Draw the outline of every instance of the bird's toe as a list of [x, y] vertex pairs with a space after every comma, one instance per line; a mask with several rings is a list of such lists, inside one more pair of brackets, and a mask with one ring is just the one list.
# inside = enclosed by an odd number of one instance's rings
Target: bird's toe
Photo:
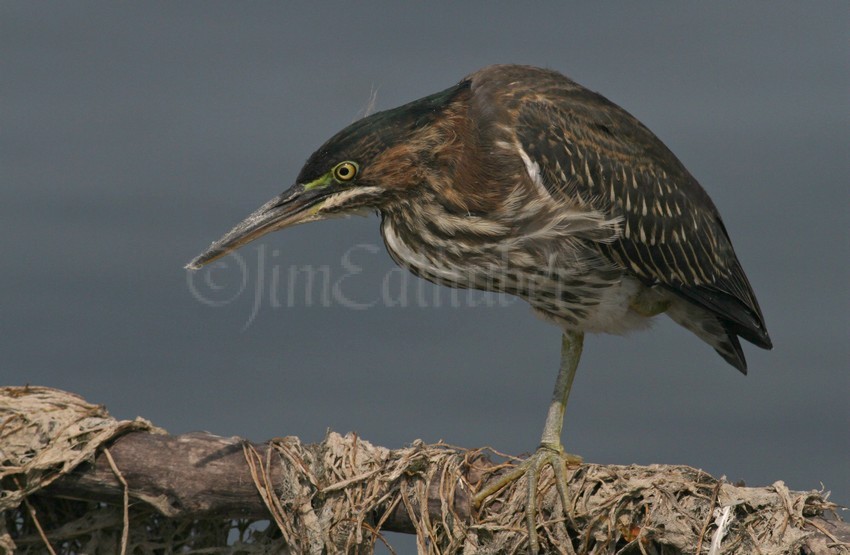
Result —
[[582, 461], [581, 457], [563, 452], [562, 448], [558, 445], [553, 447], [547, 446], [541, 446], [534, 454], [510, 471], [487, 484], [474, 498], [476, 506], [481, 506], [487, 498], [524, 477], [526, 481], [525, 520], [528, 533], [529, 553], [539, 553], [540, 547], [537, 531], [540, 512], [539, 501], [541, 494], [538, 487], [546, 466], [551, 466], [555, 485], [561, 504], [564, 520], [570, 520], [568, 486], [568, 467], [580, 465]]

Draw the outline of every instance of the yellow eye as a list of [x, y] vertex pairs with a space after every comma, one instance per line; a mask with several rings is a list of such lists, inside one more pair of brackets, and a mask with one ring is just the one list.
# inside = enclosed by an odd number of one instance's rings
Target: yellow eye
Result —
[[341, 182], [346, 182], [354, 179], [358, 172], [358, 166], [356, 163], [349, 161], [338, 163], [332, 170], [332, 174], [335, 179]]

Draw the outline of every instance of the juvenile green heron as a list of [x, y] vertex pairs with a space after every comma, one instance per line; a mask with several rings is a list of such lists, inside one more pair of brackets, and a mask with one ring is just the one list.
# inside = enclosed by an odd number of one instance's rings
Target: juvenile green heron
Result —
[[381, 215], [381, 232], [392, 259], [417, 275], [445, 286], [512, 293], [526, 300], [538, 314], [563, 329], [561, 364], [538, 451], [515, 470], [477, 494], [478, 503], [521, 475], [528, 474], [527, 518], [531, 551], [539, 549], [535, 531], [537, 480], [545, 464], [553, 467], [563, 507], [566, 511], [566, 460], [560, 439], [565, 407], [580, 356], [585, 332], [621, 333], [646, 326], [650, 318], [662, 312], [712, 346], [726, 361], [745, 374], [746, 364], [738, 336], [760, 347], [771, 348], [763, 316], [715, 206], [693, 176], [653, 133], [620, 107], [554, 71], [525, 66], [503, 65], [486, 67], [445, 90], [391, 110], [375, 113], [343, 129], [311, 155], [292, 187], [257, 210], [186, 266], [194, 270], [269, 232], [338, 215], [373, 210]]

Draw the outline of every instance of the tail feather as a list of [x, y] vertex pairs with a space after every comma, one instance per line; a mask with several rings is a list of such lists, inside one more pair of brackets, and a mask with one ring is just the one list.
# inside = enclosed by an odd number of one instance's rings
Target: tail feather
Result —
[[[739, 333], [734, 324], [723, 320], [711, 312], [683, 299], [675, 299], [667, 311], [668, 316], [676, 322], [696, 335], [715, 349], [720, 356], [743, 374], [747, 374], [747, 363], [738, 337]], [[742, 335], [746, 339], [750, 340], [746, 335]], [[765, 345], [755, 343], [759, 346]]]

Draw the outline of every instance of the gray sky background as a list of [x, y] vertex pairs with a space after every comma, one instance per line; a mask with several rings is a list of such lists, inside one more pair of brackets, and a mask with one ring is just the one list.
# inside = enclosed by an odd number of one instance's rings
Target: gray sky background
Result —
[[[447, 87], [477, 68], [493, 63], [525, 63], [555, 68], [617, 102], [649, 126], [683, 161], [717, 203], [763, 309], [776, 349], [768, 352], [745, 346], [751, 374], [743, 377], [694, 336], [661, 317], [652, 331], [624, 337], [592, 336], [587, 341], [565, 424], [565, 446], [590, 461], [615, 464], [682, 463], [759, 486], [781, 479], [796, 489], [829, 488], [839, 503], [850, 504], [848, 190], [850, 175], [850, 18], [846, 3], [458, 3], [76, 3], [5, 2], [0, 5], [0, 235], [1, 255], [0, 384], [40, 384], [77, 392], [123, 419], [141, 415], [175, 433], [201, 430], [259, 440], [290, 434], [315, 442], [330, 428], [394, 448], [418, 438], [520, 453], [536, 448], [559, 359], [559, 330], [537, 319], [523, 302], [462, 293], [456, 297], [396, 271], [380, 241], [377, 217], [340, 219], [273, 234], [227, 262], [188, 281], [183, 265], [252, 210], [291, 184], [306, 157], [329, 136], [361, 115], [376, 91], [376, 109], [386, 109]], [[307, 303], [302, 274], [289, 295], [289, 271], [306, 266], [328, 273], [330, 302], [322, 303], [320, 282]], [[384, 279], [394, 299], [404, 277], [409, 307], [389, 306], [381, 298]], [[420, 287], [428, 302], [423, 308], [415, 295]], [[367, 310], [351, 306], [377, 301]]]

